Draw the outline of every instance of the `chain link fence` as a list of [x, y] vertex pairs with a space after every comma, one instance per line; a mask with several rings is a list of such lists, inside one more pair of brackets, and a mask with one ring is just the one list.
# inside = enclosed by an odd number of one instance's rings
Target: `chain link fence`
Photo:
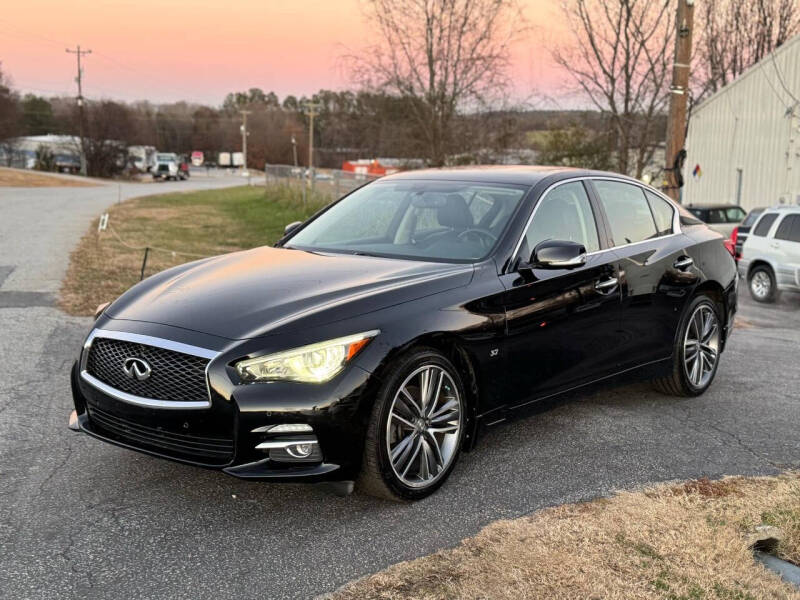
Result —
[[332, 199], [336, 199], [365, 184], [378, 178], [378, 176], [335, 169], [322, 169], [314, 168], [310, 170], [305, 167], [286, 165], [266, 165], [264, 175], [266, 185], [275, 184], [292, 184], [303, 186], [321, 194], [330, 195]]

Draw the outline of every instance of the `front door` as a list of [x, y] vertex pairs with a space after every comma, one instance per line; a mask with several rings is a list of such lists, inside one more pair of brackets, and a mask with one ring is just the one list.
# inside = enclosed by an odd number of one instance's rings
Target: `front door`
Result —
[[518, 273], [509, 273], [503, 276], [507, 330], [506, 357], [507, 365], [508, 405], [513, 406], [582, 384], [612, 372], [615, 365], [608, 362], [619, 342], [620, 296], [617, 268], [618, 257], [613, 250], [603, 249], [594, 211], [583, 181], [572, 181], [552, 187], [538, 202], [517, 254], [526, 262], [537, 244], [547, 239], [578, 242], [584, 245], [588, 253], [585, 265], [572, 269], [534, 269], [532, 278], [524, 278]]

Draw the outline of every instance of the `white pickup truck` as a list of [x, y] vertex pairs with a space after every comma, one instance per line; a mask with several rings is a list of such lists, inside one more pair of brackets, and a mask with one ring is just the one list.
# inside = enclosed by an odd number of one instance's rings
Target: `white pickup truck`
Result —
[[158, 179], [163, 178], [167, 180], [182, 180], [186, 179], [188, 175], [188, 171], [181, 169], [181, 161], [177, 154], [173, 153], [158, 153], [156, 159], [156, 164], [152, 170], [153, 179]]

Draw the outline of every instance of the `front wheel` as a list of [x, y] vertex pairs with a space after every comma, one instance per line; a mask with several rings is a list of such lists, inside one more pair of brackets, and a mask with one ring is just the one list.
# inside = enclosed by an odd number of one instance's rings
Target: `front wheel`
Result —
[[721, 350], [722, 334], [722, 326], [718, 308], [714, 301], [702, 294], [693, 300], [680, 326], [673, 350], [673, 361], [670, 375], [653, 381], [656, 389], [666, 394], [680, 396], [697, 396], [705, 392], [711, 384], [716, 374]]
[[464, 389], [458, 372], [448, 359], [434, 350], [419, 349], [398, 359], [386, 375], [372, 412], [367, 431], [362, 471], [358, 483], [359, 489], [368, 494], [393, 500], [416, 500], [431, 494], [444, 482], [454, 467], [460, 452], [466, 416]]

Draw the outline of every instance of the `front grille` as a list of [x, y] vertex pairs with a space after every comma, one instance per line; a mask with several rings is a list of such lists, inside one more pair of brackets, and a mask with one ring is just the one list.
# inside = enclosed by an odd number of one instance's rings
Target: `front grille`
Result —
[[[88, 373], [104, 383], [116, 389], [136, 396], [159, 400], [180, 402], [199, 401], [208, 401], [208, 391], [205, 371], [209, 359], [152, 346], [120, 340], [97, 337], [93, 340], [89, 353], [86, 369]], [[151, 366], [150, 377], [143, 381], [128, 377], [123, 368], [125, 360], [132, 357], [141, 358]]]
[[232, 438], [224, 437], [206, 437], [174, 433], [163, 429], [146, 426], [101, 410], [90, 404], [87, 407], [92, 425], [96, 427], [103, 433], [113, 438], [139, 448], [149, 449], [169, 456], [206, 464], [223, 465], [231, 461], [234, 449], [234, 442]]

